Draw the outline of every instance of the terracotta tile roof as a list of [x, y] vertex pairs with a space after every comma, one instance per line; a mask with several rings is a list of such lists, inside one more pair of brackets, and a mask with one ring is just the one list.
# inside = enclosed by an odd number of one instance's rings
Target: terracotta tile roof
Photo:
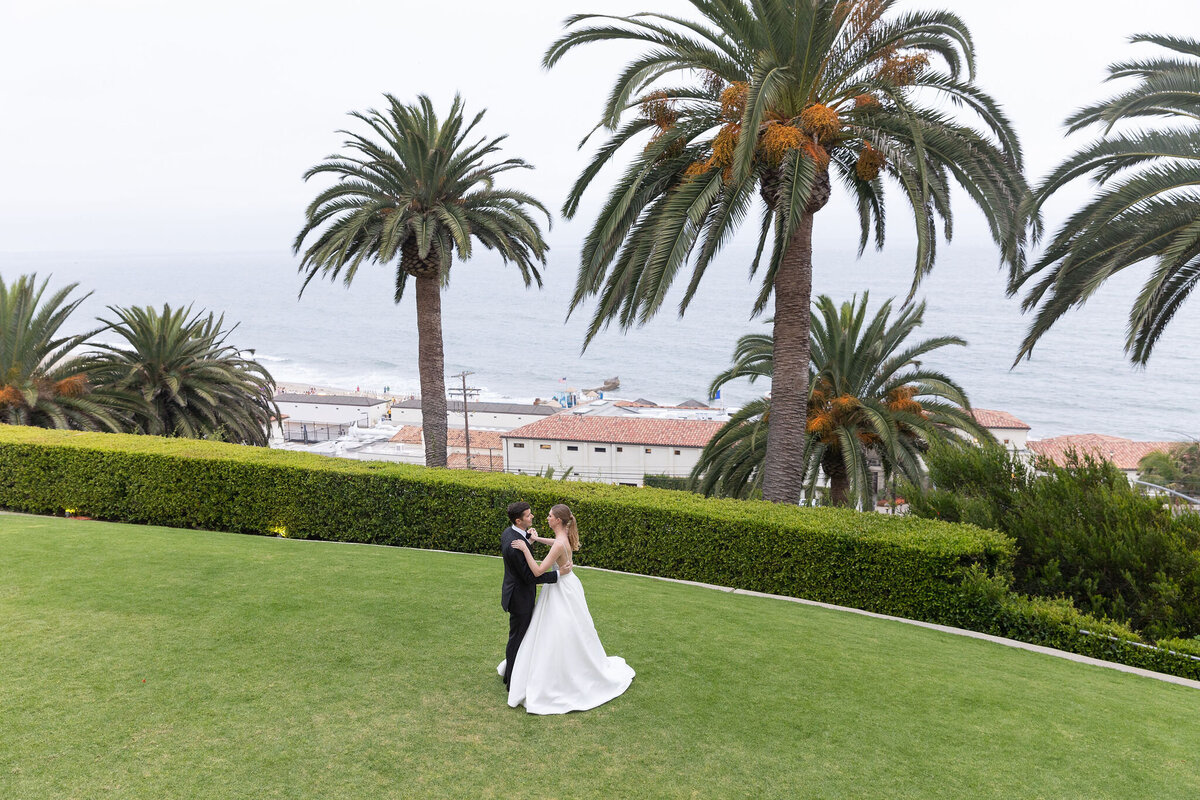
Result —
[[[500, 436], [500, 432], [488, 430], [472, 430], [470, 435], [472, 451], [479, 450], [502, 450], [503, 446]], [[423, 427], [407, 425], [402, 427], [389, 441], [395, 443], [423, 445]], [[453, 448], [466, 448], [466, 437], [463, 429], [451, 428], [447, 432], [447, 446]]]
[[1030, 426], [1007, 412], [977, 408], [973, 408], [972, 413], [976, 421], [985, 428], [994, 429], [1014, 429], [1031, 430]]
[[418, 426], [404, 425], [389, 441], [393, 443], [412, 444], [419, 445], [423, 444], [422, 432], [422, 428]]
[[[473, 453], [478, 449], [482, 451], [490, 449], [499, 450], [503, 449], [500, 432], [488, 430], [478, 430], [472, 429], [470, 433], [471, 448]], [[466, 447], [465, 433], [463, 429], [452, 428], [448, 430], [448, 437], [447, 446], [452, 447]]]
[[[475, 453], [473, 441], [472, 456], [472, 469], [482, 471], [504, 471], [502, 453], [498, 452], [490, 455], [486, 452], [480, 453]], [[447, 467], [451, 469], [468, 469], [466, 453], [449, 453], [447, 459]]]
[[1113, 436], [1097, 434], [1083, 434], [1061, 436], [1048, 439], [1030, 441], [1027, 446], [1036, 453], [1047, 457], [1056, 464], [1064, 465], [1068, 451], [1073, 449], [1080, 454], [1087, 453], [1111, 462], [1121, 470], [1135, 470], [1142, 458], [1154, 451], [1165, 451], [1176, 444], [1175, 442], [1140, 442]]
[[703, 447], [724, 424], [717, 421], [639, 418], [562, 414], [534, 422], [503, 434], [503, 439], [534, 439], [621, 444], [637, 444], [666, 446]]

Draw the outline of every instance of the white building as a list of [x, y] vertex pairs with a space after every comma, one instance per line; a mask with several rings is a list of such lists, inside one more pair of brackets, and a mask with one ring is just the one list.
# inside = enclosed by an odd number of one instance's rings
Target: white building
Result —
[[602, 398], [583, 402], [559, 413], [581, 416], [610, 416], [647, 419], [682, 419], [727, 421], [731, 412], [727, 409], [706, 406], [694, 400], [677, 406], [662, 406], [643, 399], [631, 401], [612, 398]]
[[686, 477], [698, 461], [703, 448], [724, 423], [716, 421], [669, 419], [638, 419], [599, 415], [578, 415], [564, 412], [502, 434], [505, 471], [512, 473], [536, 474], [549, 467], [560, 474], [570, 468], [572, 478], [641, 487], [647, 474]]
[[283, 441], [314, 442], [332, 440], [346, 435], [351, 427], [373, 427], [379, 423], [387, 409], [387, 400], [361, 396], [280, 393], [274, 399], [282, 415]]
[[[477, 429], [510, 430], [536, 421], [557, 413], [561, 409], [550, 406], [514, 403], [480, 402], [471, 401], [468, 407], [469, 426], [472, 430]], [[420, 398], [393, 403], [391, 407], [391, 420], [394, 424], [419, 426], [423, 424]], [[459, 401], [448, 401], [448, 428], [463, 428], [463, 402]]]
[[1011, 451], [1019, 453], [1026, 451], [1028, 434], [1031, 427], [1008, 412], [975, 408], [971, 411], [977, 422], [995, 437], [996, 441]]

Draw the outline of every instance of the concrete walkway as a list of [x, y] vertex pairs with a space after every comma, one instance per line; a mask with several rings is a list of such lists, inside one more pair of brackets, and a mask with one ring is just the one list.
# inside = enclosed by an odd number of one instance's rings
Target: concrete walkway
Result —
[[[1195, 689], [1200, 689], [1200, 681], [1194, 680], [1042, 646], [973, 631], [937, 624], [876, 613], [858, 609], [786, 596], [769, 594], [697, 582], [609, 570], [601, 568], [580, 566], [580, 570], [588, 570], [692, 586], [733, 594], [764, 598], [849, 613], [906, 624], [950, 634], [988, 641], [996, 644], [1029, 651], [1090, 665], [1124, 672]], [[386, 545], [346, 542], [332, 542], [324, 540], [297, 540], [286, 541], [373, 547], [391, 547]], [[417, 548], [396, 548], [414, 550], [422, 552], [435, 552], [498, 559], [498, 555], [475, 554]], [[0, 515], [18, 515], [11, 512], [0, 510]], [[19, 516], [37, 516], [20, 514]]]

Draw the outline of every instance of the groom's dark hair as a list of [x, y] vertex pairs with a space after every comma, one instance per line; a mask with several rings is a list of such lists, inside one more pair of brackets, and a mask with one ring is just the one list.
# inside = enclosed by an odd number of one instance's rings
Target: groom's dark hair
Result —
[[510, 523], [515, 523], [518, 519], [524, 515], [525, 511], [530, 510], [531, 506], [528, 502], [522, 501], [517, 501], [512, 503], [507, 507], [507, 511]]

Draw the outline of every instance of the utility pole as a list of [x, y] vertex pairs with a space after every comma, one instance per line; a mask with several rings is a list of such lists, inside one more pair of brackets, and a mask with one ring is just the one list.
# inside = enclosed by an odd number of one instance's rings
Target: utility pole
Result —
[[475, 373], [469, 371], [465, 371], [449, 377], [460, 378], [462, 382], [462, 389], [448, 389], [449, 394], [461, 393], [463, 401], [464, 427], [467, 465], [468, 469], [473, 469], [470, 445], [468, 402], [468, 398], [478, 394], [479, 390], [474, 387], [468, 388], [466, 384], [466, 377]]

